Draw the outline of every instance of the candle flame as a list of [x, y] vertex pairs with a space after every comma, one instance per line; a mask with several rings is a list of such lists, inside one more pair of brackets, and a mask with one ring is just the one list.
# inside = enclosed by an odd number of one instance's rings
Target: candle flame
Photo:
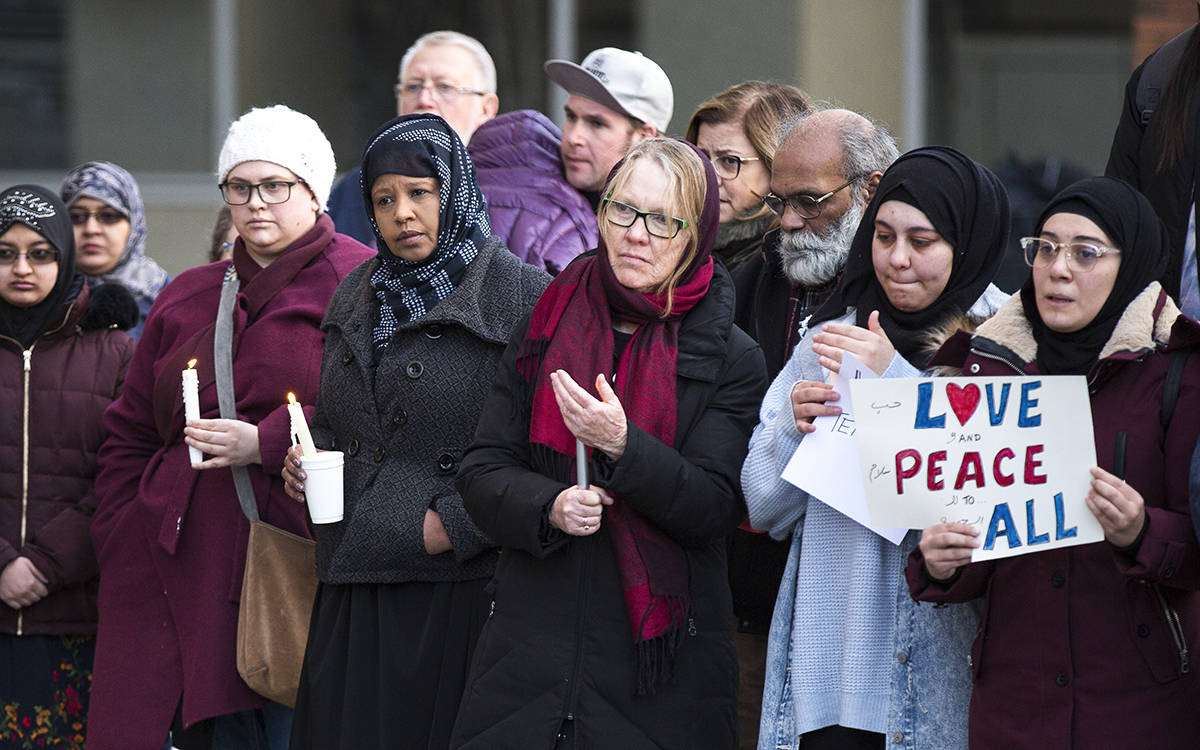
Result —
[[195, 365], [196, 365], [198, 360], [194, 358], [188, 361], [188, 368], [190, 369], [194, 369]]
[[288, 392], [287, 396], [289, 403], [294, 404], [296, 403], [296, 399], [293, 392]]

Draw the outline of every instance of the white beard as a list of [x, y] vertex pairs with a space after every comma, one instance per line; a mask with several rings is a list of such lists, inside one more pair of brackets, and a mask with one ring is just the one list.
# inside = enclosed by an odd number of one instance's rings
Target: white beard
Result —
[[814, 288], [826, 285], [840, 273], [847, 259], [853, 239], [865, 209], [865, 205], [854, 202], [837, 222], [820, 234], [804, 229], [788, 232], [781, 232], [779, 250], [782, 260], [784, 274], [793, 285], [808, 288]]

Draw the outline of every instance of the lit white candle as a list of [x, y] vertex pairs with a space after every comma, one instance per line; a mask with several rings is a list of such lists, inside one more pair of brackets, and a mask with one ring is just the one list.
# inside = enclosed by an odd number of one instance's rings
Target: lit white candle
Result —
[[288, 392], [288, 409], [291, 420], [291, 433], [299, 442], [305, 456], [315, 456], [317, 451], [304, 415], [301, 404], [296, 401], [294, 394]]
[[[188, 363], [188, 368], [182, 371], [182, 386], [185, 420], [198, 420], [200, 416], [198, 397], [198, 375], [195, 369], [197, 359], [191, 359]], [[190, 446], [188, 447], [190, 463], [194, 466], [203, 461], [203, 453], [197, 448]]]

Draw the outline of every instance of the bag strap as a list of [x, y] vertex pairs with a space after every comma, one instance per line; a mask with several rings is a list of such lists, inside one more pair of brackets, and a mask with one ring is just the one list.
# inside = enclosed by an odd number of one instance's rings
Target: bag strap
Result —
[[[224, 277], [214, 332], [214, 363], [220, 416], [225, 419], [237, 419], [236, 402], [233, 383], [232, 356], [233, 310], [240, 285], [234, 265], [231, 261]], [[260, 520], [253, 488], [246, 466], [230, 466], [240, 506], [248, 521], [253, 522]]]
[[1186, 349], [1176, 350], [1172, 356], [1169, 364], [1163, 390], [1163, 400], [1160, 413], [1160, 422], [1162, 430], [1165, 435], [1170, 424], [1177, 402], [1185, 365], [1190, 351]]
[[1145, 63], [1135, 91], [1135, 104], [1140, 117], [1140, 123], [1143, 129], [1148, 125], [1161, 99], [1161, 95], [1170, 81], [1171, 75], [1182, 57], [1188, 41], [1197, 27], [1193, 26], [1178, 35], [1158, 49]]

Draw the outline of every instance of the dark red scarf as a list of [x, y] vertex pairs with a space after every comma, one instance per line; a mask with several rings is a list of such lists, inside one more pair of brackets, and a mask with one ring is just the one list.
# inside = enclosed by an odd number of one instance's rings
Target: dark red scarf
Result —
[[[575, 440], [562, 419], [548, 375], [561, 368], [594, 396], [596, 375], [611, 375], [614, 351], [613, 315], [639, 326], [620, 358], [613, 386], [630, 421], [668, 446], [675, 446], [677, 423], [676, 371], [681, 318], [706, 295], [714, 271], [710, 252], [719, 216], [718, 192], [712, 166], [701, 155], [707, 174], [707, 195], [698, 231], [699, 251], [674, 291], [671, 315], [662, 318], [667, 302], [666, 294], [646, 294], [623, 287], [613, 275], [603, 238], [595, 255], [572, 263], [557, 276], [536, 304], [517, 362], [519, 370], [531, 387], [530, 440], [535, 450], [542, 445], [551, 452], [543, 468], [566, 482], [574, 475]], [[617, 498], [603, 513], [611, 537], [638, 659], [637, 691], [644, 694], [670, 679], [679, 636], [690, 606], [688, 562], [683, 549], [658, 527]]]
[[[322, 214], [312, 228], [293, 243], [267, 267], [261, 267], [248, 254], [240, 237], [235, 242], [232, 263], [239, 278], [238, 304], [234, 307], [233, 354], [236, 358], [241, 331], [256, 321], [264, 308], [277, 293], [288, 286], [299, 272], [328, 247], [333, 238], [334, 226], [329, 214]], [[215, 385], [213, 354], [215, 322], [221, 282], [218, 282], [213, 308], [196, 313], [209, 316], [209, 320], [172, 352], [158, 372], [154, 389], [154, 410], [157, 429], [165, 444], [181, 439], [183, 419], [180, 374], [190, 359], [196, 358], [200, 392]], [[217, 418], [215, 398], [211, 404], [213, 411], [206, 415], [202, 404], [202, 418]]]

